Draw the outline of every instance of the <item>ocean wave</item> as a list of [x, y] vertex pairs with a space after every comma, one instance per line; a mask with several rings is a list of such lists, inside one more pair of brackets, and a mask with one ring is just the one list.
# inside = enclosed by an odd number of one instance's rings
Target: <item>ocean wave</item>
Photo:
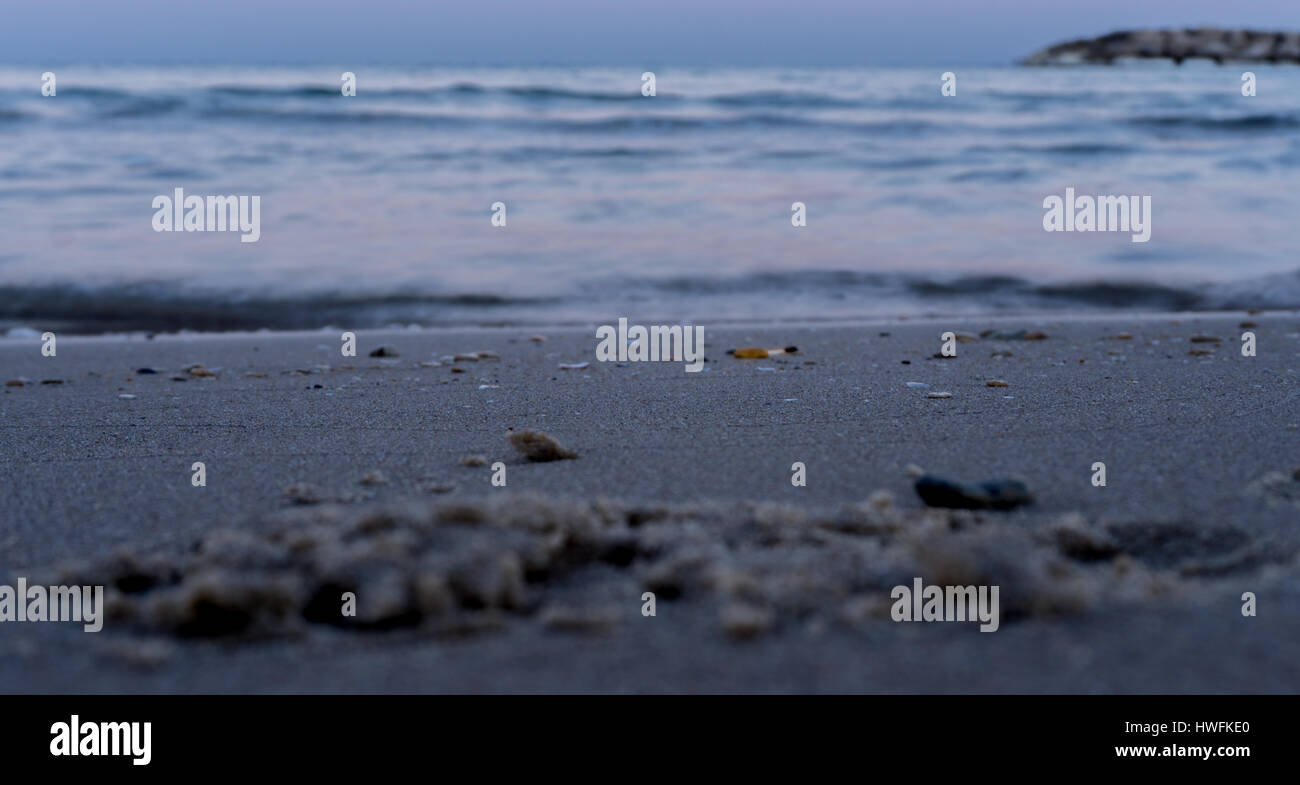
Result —
[[183, 99], [171, 96], [159, 96], [157, 97], [134, 97], [123, 103], [103, 108], [98, 114], [102, 118], [111, 119], [134, 118], [149, 118], [172, 113], [186, 105]]
[[1263, 113], [1229, 117], [1214, 117], [1197, 114], [1165, 115], [1147, 115], [1130, 118], [1128, 122], [1132, 125], [1160, 129], [1186, 129], [1210, 131], [1251, 131], [1282, 130], [1300, 128], [1300, 117], [1287, 113]]
[[763, 303], [784, 303], [786, 317], [797, 315], [786, 306], [796, 302], [807, 319], [833, 313], [844, 316], [892, 311], [1005, 312], [1057, 311], [1061, 309], [1172, 312], [1243, 310], [1249, 308], [1300, 310], [1300, 270], [1230, 283], [1200, 283], [1177, 286], [1144, 281], [1086, 280], [1047, 283], [1009, 274], [932, 276], [905, 273], [840, 270], [772, 271], [736, 276], [675, 276], [663, 278], [607, 278], [585, 280], [564, 295], [530, 296], [483, 292], [384, 292], [357, 294], [340, 292], [194, 291], [169, 282], [98, 286], [0, 286], [0, 325], [57, 325], [60, 330], [75, 333], [318, 329], [332, 324], [367, 329], [397, 324], [446, 325], [519, 323], [525, 313], [530, 321], [571, 321], [613, 310], [641, 307], [648, 302], [670, 302], [689, 311], [697, 297], [712, 311], [732, 313], [752, 311]]
[[196, 292], [164, 282], [93, 287], [65, 285], [33, 286], [0, 286], [0, 324], [58, 323], [68, 332], [199, 331], [232, 331], [266, 328], [283, 330], [316, 328], [343, 322], [358, 327], [376, 327], [415, 321], [428, 324], [443, 323], [449, 310], [463, 313], [454, 323], [473, 321], [462, 312], [482, 313], [553, 303], [552, 298], [512, 296], [495, 293], [404, 293], [346, 294], [340, 292], [286, 293], [279, 296], [237, 290]]
[[831, 299], [861, 298], [872, 302], [902, 297], [910, 302], [961, 303], [993, 309], [1033, 309], [1069, 306], [1083, 308], [1162, 311], [1211, 311], [1253, 308], [1300, 309], [1300, 269], [1292, 272], [1239, 281], [1229, 284], [1192, 283], [1178, 286], [1142, 281], [1084, 280], [1065, 282], [1040, 282], [1013, 275], [927, 276], [903, 273], [836, 270], [806, 271], [775, 271], [737, 277], [678, 276], [662, 279], [641, 279], [635, 284], [666, 295], [718, 297], [740, 294], [818, 295]]
[[[359, 96], [369, 99], [412, 99], [435, 100], [447, 97], [501, 96], [531, 101], [576, 101], [609, 102], [645, 100], [638, 90], [619, 92], [580, 90], [534, 85], [500, 86], [466, 82], [442, 86], [377, 88], [366, 86], [358, 91]], [[219, 96], [274, 99], [293, 98], [340, 97], [340, 87], [320, 85], [260, 86], [241, 85], [217, 85], [206, 88], [206, 92]]]

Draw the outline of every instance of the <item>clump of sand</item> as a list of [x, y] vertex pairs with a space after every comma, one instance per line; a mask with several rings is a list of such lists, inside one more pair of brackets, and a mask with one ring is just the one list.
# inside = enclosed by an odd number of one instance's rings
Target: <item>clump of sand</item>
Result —
[[[1215, 589], [1217, 577], [1263, 566], [1295, 572], [1300, 566], [1293, 554], [1270, 551], [1243, 529], [1207, 530], [1176, 522], [1101, 523], [1072, 515], [897, 508], [888, 492], [878, 492], [862, 503], [814, 513], [776, 504], [629, 505], [606, 500], [583, 502], [523, 495], [501, 495], [478, 501], [427, 499], [381, 505], [319, 504], [287, 507], [243, 528], [211, 532], [180, 555], [125, 551], [111, 558], [66, 569], [60, 582], [105, 585], [109, 630], [132, 629], [148, 636], [248, 638], [305, 634], [323, 626], [358, 632], [405, 630], [434, 635], [481, 634], [519, 624], [537, 624], [555, 634], [605, 632], [640, 616], [643, 591], [655, 592], [661, 617], [666, 603], [680, 603], [669, 616], [692, 612], [716, 619], [718, 635], [749, 641], [809, 625], [889, 623], [889, 590], [919, 577], [932, 584], [1000, 586], [1003, 622], [1089, 612], [1118, 604], [1204, 601], [1203, 591], [1240, 591], [1236, 583]], [[348, 596], [355, 597], [355, 615], [345, 614]]]

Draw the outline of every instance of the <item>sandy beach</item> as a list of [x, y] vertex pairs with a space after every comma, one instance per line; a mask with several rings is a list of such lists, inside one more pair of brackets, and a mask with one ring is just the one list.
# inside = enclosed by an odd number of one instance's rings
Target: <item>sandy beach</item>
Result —
[[[770, 692], [1295, 692], [1300, 685], [1300, 394], [1300, 313], [1157, 315], [1121, 315], [706, 326], [705, 371], [687, 374], [680, 363], [596, 363], [592, 328], [435, 329], [358, 332], [357, 357], [341, 357], [339, 332], [59, 338], [56, 357], [42, 357], [38, 338], [0, 340], [1, 382], [0, 430], [4, 528], [0, 531], [0, 582], [48, 576], [107, 585], [110, 617], [99, 634], [60, 624], [7, 624], [0, 631], [0, 692]], [[963, 624], [907, 624], [889, 620], [889, 587], [916, 577], [1000, 584], [1004, 621], [992, 635]], [[1008, 512], [927, 509], [912, 488], [917, 470], [965, 482], [1020, 478], [1035, 502]], [[579, 457], [532, 463], [510, 446], [510, 430], [542, 429]], [[726, 353], [739, 346], [797, 346], [793, 353], [746, 361]], [[358, 620], [333, 619], [334, 594], [356, 591]], [[944, 331], [969, 334], [953, 358], [937, 357]], [[1242, 592], [1257, 594], [1258, 616], [1242, 616]], [[656, 592], [657, 615], [642, 616], [642, 592]], [[1257, 356], [1242, 356], [1241, 334], [1256, 333]], [[793, 462], [806, 465], [806, 487], [791, 485]], [[206, 486], [191, 484], [193, 462], [205, 464]], [[506, 464], [506, 487], [491, 484], [495, 462]], [[1105, 462], [1107, 485], [1093, 486], [1094, 462]], [[368, 356], [383, 345], [397, 356]]]

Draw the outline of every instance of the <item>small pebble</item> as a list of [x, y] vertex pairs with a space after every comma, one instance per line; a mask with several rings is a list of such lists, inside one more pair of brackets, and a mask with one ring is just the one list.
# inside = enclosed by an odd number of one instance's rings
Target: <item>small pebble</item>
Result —
[[588, 633], [603, 632], [616, 625], [618, 618], [617, 610], [609, 607], [591, 608], [573, 608], [552, 606], [543, 611], [541, 615], [541, 621], [544, 627], [554, 630], [577, 633]]
[[542, 431], [528, 430], [508, 433], [507, 437], [511, 445], [526, 458], [530, 461], [539, 462], [546, 462], [564, 459], [573, 459], [579, 456], [567, 449], [558, 441]]
[[150, 367], [144, 367], [137, 369], [136, 373], [142, 375], [150, 375], [157, 374], [158, 371]]
[[1039, 331], [1033, 331], [1020, 330], [1010, 332], [988, 331], [981, 333], [981, 336], [992, 340], [1024, 340], [1028, 341], [1043, 340], [1047, 338], [1046, 333]]
[[722, 624], [724, 632], [733, 639], [744, 640], [755, 638], [769, 631], [773, 625], [773, 615], [770, 610], [741, 602], [733, 602], [724, 607], [722, 614]]
[[915, 389], [928, 389], [932, 386], [930, 384], [919, 382], [910, 381], [905, 383], [907, 387]]
[[562, 370], [580, 370], [588, 368], [591, 364], [588, 362], [582, 362], [580, 363], [573, 363], [569, 364], [563, 363], [559, 364], [558, 368]]
[[1002, 479], [991, 480], [977, 485], [958, 482], [935, 475], [923, 475], [915, 481], [914, 488], [926, 506], [959, 509], [1009, 509], [1032, 502], [1032, 495], [1024, 484], [1018, 480]]
[[487, 465], [487, 457], [481, 454], [475, 454], [462, 457], [459, 461], [460, 465], [474, 467]]
[[927, 394], [926, 398], [937, 399], [948, 399], [953, 397], [952, 393], [948, 392], [931, 392]]
[[1222, 341], [1222, 339], [1216, 336], [1204, 335], [1195, 335], [1190, 338], [1191, 343], [1218, 343]]
[[382, 485], [390, 483], [388, 479], [380, 470], [375, 469], [367, 472], [359, 482], [364, 485]]
[[542, 335], [531, 335], [528, 340], [534, 342], [539, 343], [544, 342], [548, 339]]
[[127, 400], [134, 399], [138, 396], [131, 394], [123, 393], [118, 396], [121, 399], [125, 399]]
[[986, 380], [986, 387], [1007, 387], [1009, 386], [1007, 382], [1003, 380], [997, 379]]
[[293, 502], [298, 504], [307, 505], [319, 503], [323, 499], [323, 495], [319, 489], [309, 483], [297, 482], [286, 486], [283, 490], [284, 494], [290, 498]]
[[369, 353], [369, 357], [398, 357], [400, 355], [397, 349], [391, 346], [384, 345], [376, 348]]

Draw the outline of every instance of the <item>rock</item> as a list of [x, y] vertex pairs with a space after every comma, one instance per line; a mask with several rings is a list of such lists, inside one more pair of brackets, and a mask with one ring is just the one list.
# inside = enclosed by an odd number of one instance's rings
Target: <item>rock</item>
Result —
[[534, 342], [539, 343], [544, 342], [548, 339], [544, 336], [539, 334], [530, 336], [528, 340]]
[[364, 485], [381, 485], [388, 484], [389, 480], [380, 470], [375, 469], [367, 472], [359, 482]]
[[157, 374], [158, 371], [150, 367], [144, 367], [137, 369], [136, 373], [142, 375], [150, 375]]
[[948, 392], [931, 392], [927, 394], [926, 398], [937, 399], [948, 399], [953, 397], [952, 393]]
[[431, 478], [423, 478], [419, 485], [419, 490], [426, 493], [439, 494], [448, 493], [456, 489], [456, 484], [453, 482], [446, 482]]
[[1208, 335], [1195, 335], [1190, 338], [1190, 343], [1219, 343], [1223, 341], [1220, 337]]
[[52, 378], [48, 379], [42, 379], [40, 384], [45, 385], [60, 385], [64, 384], [64, 380], [59, 378]]
[[905, 383], [908, 388], [917, 389], [928, 389], [932, 386], [926, 383], [909, 381]]
[[133, 394], [121, 393], [118, 397], [125, 400], [132, 400], [137, 397]]
[[738, 359], [760, 359], [769, 357], [769, 352], [767, 349], [758, 347], [742, 347], [732, 351], [733, 356]]
[[23, 379], [12, 379], [6, 381], [5, 384], [6, 387], [20, 387], [24, 386], [25, 382]]
[[1034, 53], [1021, 62], [1025, 65], [1111, 64], [1120, 59], [1168, 59], [1179, 65], [1186, 59], [1208, 59], [1220, 64], [1228, 61], [1262, 63], [1300, 63], [1300, 33], [1236, 29], [1205, 28], [1124, 30], [1093, 38], [1079, 39], [1057, 44]]
[[1046, 333], [1039, 331], [1033, 331], [1019, 330], [1010, 332], [998, 331], [987, 331], [981, 333], [981, 337], [991, 340], [1007, 341], [1012, 340], [1043, 340], [1047, 338]]
[[486, 456], [479, 454], [463, 456], [459, 461], [459, 465], [474, 467], [483, 466], [487, 464], [487, 460]]
[[958, 482], [935, 475], [926, 474], [918, 478], [914, 486], [917, 493], [927, 506], [960, 509], [995, 509], [1004, 510], [1032, 502], [1033, 498], [1025, 484], [1017, 480], [1005, 479], [994, 479], [977, 485]]
[[369, 353], [369, 357], [399, 357], [400, 355], [397, 349], [391, 346], [384, 345], [376, 348]]
[[580, 363], [562, 363], [558, 365], [558, 368], [562, 370], [582, 370], [588, 368], [591, 364], [588, 362], [582, 362]]
[[1007, 387], [1009, 386], [1007, 382], [1003, 380], [997, 379], [991, 379], [986, 381], [986, 387]]

